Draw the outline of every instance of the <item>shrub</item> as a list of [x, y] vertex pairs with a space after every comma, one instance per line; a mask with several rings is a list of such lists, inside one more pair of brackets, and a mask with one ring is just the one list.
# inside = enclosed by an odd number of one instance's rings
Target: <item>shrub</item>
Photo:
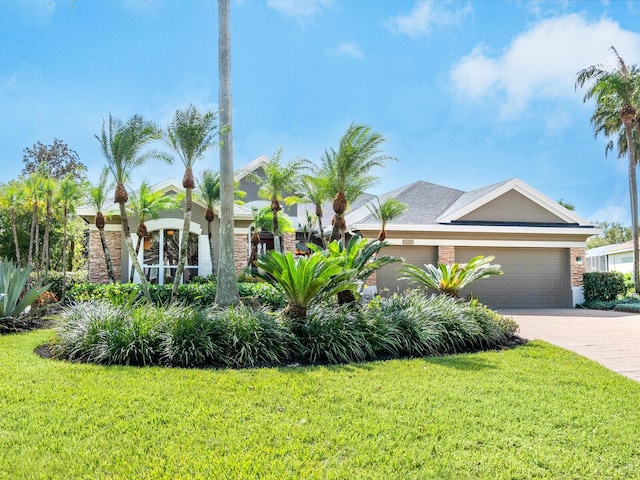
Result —
[[613, 300], [619, 295], [624, 294], [625, 290], [623, 275], [619, 272], [588, 272], [583, 275], [584, 285], [584, 294], [585, 302], [600, 301], [608, 301]]
[[616, 305], [615, 304], [614, 310], [632, 313], [640, 313], [640, 303], [620, 303]]
[[0, 262], [0, 318], [16, 320], [21, 316], [25, 316], [25, 312], [40, 295], [48, 289], [48, 285], [42, 287], [38, 281], [29, 288], [31, 267], [22, 268], [18, 266], [12, 261], [3, 258]]
[[[62, 292], [63, 272], [49, 271], [46, 280], [50, 285], [49, 289], [57, 298], [62, 300]], [[66, 290], [68, 290], [77, 284], [82, 284], [87, 282], [88, 275], [86, 269], [73, 272], [67, 272], [66, 277]], [[31, 274], [32, 281], [36, 281], [36, 273]]]

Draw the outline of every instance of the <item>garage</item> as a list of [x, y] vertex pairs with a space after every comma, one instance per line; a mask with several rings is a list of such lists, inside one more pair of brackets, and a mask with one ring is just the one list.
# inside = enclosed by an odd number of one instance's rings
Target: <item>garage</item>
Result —
[[[390, 246], [382, 249], [382, 254], [404, 258], [406, 262], [417, 266], [424, 267], [424, 264], [434, 264], [438, 260], [437, 247], [427, 246]], [[401, 267], [401, 263], [395, 263], [383, 267], [377, 271], [377, 285], [378, 291], [381, 295], [386, 296], [406, 289], [410, 286], [406, 280], [398, 281], [399, 274], [397, 270]]]
[[500, 264], [504, 274], [480, 279], [462, 292], [463, 296], [471, 294], [487, 305], [493, 308], [573, 308], [570, 276], [569, 249], [557, 248], [494, 248], [456, 247], [456, 262], [465, 262], [477, 255], [495, 255], [493, 263]]

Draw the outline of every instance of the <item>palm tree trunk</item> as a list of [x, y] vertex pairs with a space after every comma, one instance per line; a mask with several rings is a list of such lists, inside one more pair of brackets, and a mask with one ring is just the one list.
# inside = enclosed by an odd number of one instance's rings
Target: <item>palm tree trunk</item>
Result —
[[43, 241], [42, 254], [42, 261], [44, 269], [45, 274], [45, 278], [49, 275], [50, 267], [49, 242], [50, 233], [51, 225], [51, 218], [52, 214], [51, 209], [51, 196], [47, 194], [46, 205], [46, 214], [45, 229]]
[[[139, 253], [142, 242], [144, 238], [145, 237], [138, 236], [135, 252], [136, 258], [137, 258]], [[134, 276], [135, 270], [133, 264], [130, 270], [129, 280], [129, 283], [133, 283]]]
[[229, 20], [230, 0], [218, 0], [219, 34], [219, 52], [218, 57], [219, 79], [220, 158], [220, 244], [218, 272], [218, 285], [215, 301], [219, 306], [235, 305], [239, 304], [239, 296], [235, 269], [233, 208], [234, 204], [234, 190], [232, 134], [231, 62]]
[[210, 257], [212, 272], [215, 272], [215, 250], [213, 241], [212, 222], [213, 221], [207, 221], [208, 240], [209, 244], [210, 253]]
[[32, 217], [30, 233], [30, 238], [28, 254], [28, 265], [34, 268], [33, 256], [35, 240], [35, 232], [37, 220], [37, 204], [38, 203], [34, 202], [32, 210]]
[[279, 230], [278, 213], [278, 209], [272, 209], [273, 219], [273, 230], [274, 250], [279, 253], [282, 253], [281, 241], [280, 236]]
[[99, 232], [103, 250], [105, 259], [108, 276], [111, 283], [115, 283], [115, 277], [113, 272], [112, 259], [111, 261], [110, 251], [106, 239], [104, 231], [104, 227], [98, 227]]
[[16, 254], [16, 260], [19, 266], [21, 262], [20, 255], [19, 243], [17, 233], [16, 219], [15, 214], [15, 207], [11, 207], [10, 212], [10, 217], [15, 248]]
[[119, 202], [122, 228], [130, 260], [139, 276], [144, 296], [147, 301], [151, 304], [151, 298], [147, 280], [141, 267], [136, 255], [131, 237], [128, 216], [126, 210], [125, 202]]
[[171, 301], [172, 303], [176, 301], [177, 297], [178, 288], [181, 282], [181, 278], [185, 267], [190, 229], [190, 225], [192, 214], [192, 188], [187, 188], [185, 192], [185, 207], [183, 228], [182, 237], [180, 245], [179, 258], [177, 269], [174, 279], [171, 295]]
[[638, 240], [638, 202], [637, 179], [637, 163], [634, 145], [633, 131], [631, 122], [625, 122], [625, 131], [628, 148], [629, 164], [628, 168], [630, 195], [630, 203], [632, 226], [632, 235], [634, 267], [633, 271], [634, 287], [636, 294], [640, 293], [640, 250]]
[[322, 215], [318, 215], [316, 214], [318, 221], [319, 231], [320, 229], [321, 244], [323, 248], [326, 248], [326, 241], [324, 235], [324, 228], [322, 222]]
[[62, 264], [62, 271], [63, 275], [62, 280], [62, 291], [60, 301], [64, 300], [66, 289], [66, 283], [67, 261], [67, 212], [68, 214], [66, 206], [64, 210], [63, 225], [63, 241]]

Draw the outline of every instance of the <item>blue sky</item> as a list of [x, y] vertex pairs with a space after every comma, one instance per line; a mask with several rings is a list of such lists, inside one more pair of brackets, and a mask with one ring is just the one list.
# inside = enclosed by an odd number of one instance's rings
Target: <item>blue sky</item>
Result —
[[[305, 158], [318, 162], [326, 148], [335, 147], [350, 122], [367, 124], [387, 138], [383, 151], [399, 159], [380, 172], [381, 180], [372, 193], [382, 193], [419, 179], [467, 191], [516, 176], [555, 200], [562, 198], [574, 204], [579, 214], [587, 219], [629, 222], [627, 164], [613, 153], [605, 157], [605, 139], [594, 139], [589, 121], [594, 105], [582, 102], [582, 92], [573, 90], [577, 71], [596, 63], [614, 64], [609, 47], [614, 45], [628, 64], [640, 63], [640, 1], [537, 1], [291, 0], [231, 0], [232, 82], [234, 109], [234, 162], [237, 169], [262, 154], [270, 155], [283, 146], [283, 159]], [[0, 6], [0, 183], [20, 175], [23, 150], [38, 141], [48, 144], [58, 137], [79, 153], [94, 181], [103, 163], [95, 137], [109, 113], [124, 119], [137, 112], [165, 126], [176, 109], [192, 104], [217, 110], [217, 2], [213, 0], [2, 0]], [[182, 177], [182, 166], [151, 163], [136, 171], [134, 184]], [[216, 148], [195, 169], [218, 168]]]

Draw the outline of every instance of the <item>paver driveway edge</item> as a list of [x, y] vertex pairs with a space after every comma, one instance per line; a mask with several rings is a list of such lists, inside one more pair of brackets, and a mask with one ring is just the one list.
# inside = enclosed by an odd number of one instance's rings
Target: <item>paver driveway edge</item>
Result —
[[622, 312], [574, 309], [505, 309], [498, 312], [514, 319], [520, 327], [519, 336], [530, 340], [540, 339], [577, 353], [595, 361], [614, 371], [640, 382], [640, 315]]

